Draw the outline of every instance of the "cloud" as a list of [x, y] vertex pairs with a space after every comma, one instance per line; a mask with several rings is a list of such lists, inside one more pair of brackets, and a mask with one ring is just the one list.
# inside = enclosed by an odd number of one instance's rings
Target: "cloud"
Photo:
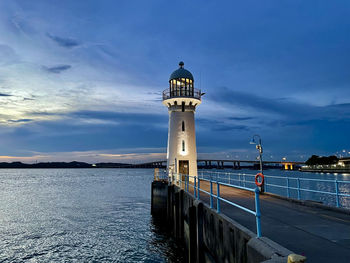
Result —
[[4, 93], [0, 93], [0, 97], [3, 97], [14, 96], [9, 94]]
[[48, 67], [44, 66], [43, 68], [47, 71], [51, 73], [53, 73], [58, 74], [71, 68], [71, 65], [56, 65], [58, 66]]
[[94, 111], [85, 110], [79, 111], [69, 113], [70, 118], [89, 119], [112, 120], [127, 124], [145, 125], [152, 126], [156, 125], [163, 122], [167, 124], [167, 120], [168, 116], [166, 114], [162, 115], [158, 114], [142, 113], [115, 112], [113, 111]]
[[[346, 118], [350, 118], [350, 103], [337, 104], [333, 104], [322, 106], [317, 106], [296, 101], [297, 100], [282, 98], [271, 98], [240, 91], [234, 91], [227, 88], [222, 88], [217, 92], [209, 96], [213, 101], [222, 103], [228, 106], [244, 108], [248, 112], [257, 114], [256, 120], [257, 119], [263, 120], [268, 122], [271, 120], [281, 120], [285, 123], [293, 124], [313, 120], [328, 120]], [[231, 120], [238, 120], [241, 118], [230, 117]], [[249, 117], [244, 120], [250, 119]]]
[[240, 130], [245, 131], [249, 130], [249, 126], [241, 125], [224, 124], [222, 124], [217, 126], [216, 126], [211, 129], [214, 131], [225, 131]]
[[224, 120], [215, 120], [203, 118], [199, 118], [198, 117], [197, 122], [200, 127], [208, 128], [210, 130], [215, 132], [226, 131], [238, 130], [245, 131], [249, 130], [249, 126], [247, 125], [237, 125], [233, 122], [228, 122]]
[[18, 119], [16, 120], [8, 120], [8, 122], [17, 123], [24, 123], [33, 121], [33, 119]]
[[77, 40], [70, 38], [65, 38], [57, 36], [47, 33], [47, 36], [58, 44], [59, 46], [67, 48], [72, 48], [80, 45], [80, 44]]
[[0, 66], [3, 65], [10, 65], [18, 62], [19, 60], [19, 58], [13, 48], [8, 45], [6, 45], [0, 44]]
[[227, 119], [231, 120], [240, 121], [250, 120], [255, 118], [253, 117], [230, 117]]

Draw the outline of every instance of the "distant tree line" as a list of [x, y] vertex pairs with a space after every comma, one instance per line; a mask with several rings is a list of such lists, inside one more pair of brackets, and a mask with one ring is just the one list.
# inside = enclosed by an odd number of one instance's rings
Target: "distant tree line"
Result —
[[124, 168], [132, 166], [130, 164], [118, 163], [97, 163], [93, 165], [88, 163], [82, 162], [72, 161], [74, 162], [44, 162], [29, 164], [24, 163], [20, 162], [14, 162], [10, 163], [4, 162], [0, 162], [0, 168]]
[[332, 155], [333, 156], [321, 156], [313, 155], [304, 163], [307, 165], [326, 165], [337, 164], [339, 160], [336, 156]]

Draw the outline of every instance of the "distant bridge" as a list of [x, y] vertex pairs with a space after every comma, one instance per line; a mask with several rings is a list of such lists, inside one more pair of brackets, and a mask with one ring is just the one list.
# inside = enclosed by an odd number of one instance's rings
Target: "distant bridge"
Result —
[[[253, 167], [259, 165], [259, 160], [234, 160], [212, 159], [197, 159], [197, 163], [199, 167], [208, 168], [208, 169], [213, 168], [221, 169], [228, 168], [236, 169], [247, 168], [247, 166], [243, 166], [240, 164], [254, 164]], [[293, 170], [297, 166], [305, 164], [304, 162], [292, 161], [263, 161], [263, 166], [280, 165], [286, 170]], [[139, 164], [130, 165], [130, 168], [162, 168], [166, 167], [167, 160], [160, 160], [162, 161], [157, 161]]]

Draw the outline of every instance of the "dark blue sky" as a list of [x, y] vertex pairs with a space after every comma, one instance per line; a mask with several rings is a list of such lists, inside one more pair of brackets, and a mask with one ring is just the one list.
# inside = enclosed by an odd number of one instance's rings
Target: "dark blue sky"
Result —
[[16, 1], [5, 0], [0, 3], [0, 160], [47, 161], [47, 160], [118, 161], [132, 162], [165, 158], [168, 114], [161, 102], [161, 93], [168, 85], [168, 77], [182, 59], [195, 78], [195, 86], [206, 92], [196, 114], [198, 152], [200, 157], [254, 159], [257, 151], [248, 143], [254, 134], [259, 133], [263, 140], [265, 159], [279, 160], [283, 157], [295, 160], [304, 160], [311, 154], [329, 155], [336, 154], [349, 155], [350, 145], [347, 135], [350, 127], [350, 1], [180, 1]]

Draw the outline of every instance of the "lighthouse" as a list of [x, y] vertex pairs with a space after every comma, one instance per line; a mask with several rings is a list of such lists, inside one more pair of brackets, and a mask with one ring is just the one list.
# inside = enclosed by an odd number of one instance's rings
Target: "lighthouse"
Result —
[[[194, 78], [190, 71], [186, 70], [183, 63], [182, 60], [179, 64], [179, 68], [170, 75], [169, 82], [169, 88], [163, 91], [163, 104], [168, 108], [169, 118], [168, 134], [167, 153], [167, 166], [169, 173], [182, 174], [186, 174], [192, 176], [197, 176], [197, 154], [196, 147], [195, 124], [194, 116], [196, 107], [201, 104], [201, 91], [194, 88]], [[191, 182], [194, 177], [190, 177]]]

